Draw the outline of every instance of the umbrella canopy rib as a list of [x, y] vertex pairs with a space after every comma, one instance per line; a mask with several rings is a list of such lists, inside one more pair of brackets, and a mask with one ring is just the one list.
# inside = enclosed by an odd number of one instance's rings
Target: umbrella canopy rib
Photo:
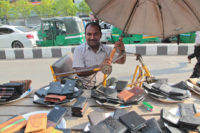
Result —
[[163, 21], [163, 16], [161, 8], [162, 8], [159, 2], [159, 0], [157, 0], [157, 4], [159, 8], [160, 12], [161, 19], [162, 25], [163, 37], [164, 38], [165, 37], [165, 33]]
[[186, 1], [184, 0], [183, 1], [185, 4], [190, 10], [194, 15], [199, 22], [200, 22], [200, 20], [197, 15], [194, 11], [187, 3], [188, 2], [184, 2]]
[[128, 26], [130, 23], [130, 21], [135, 12], [137, 6], [139, 2], [139, 0], [137, 0], [136, 3], [135, 3], [133, 8], [124, 26], [123, 31], [124, 32], [126, 33], [127, 29], [128, 31]]

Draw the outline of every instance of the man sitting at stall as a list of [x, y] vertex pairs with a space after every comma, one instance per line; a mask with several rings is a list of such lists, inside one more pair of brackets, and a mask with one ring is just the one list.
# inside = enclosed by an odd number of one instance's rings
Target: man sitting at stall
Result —
[[[101, 28], [98, 23], [92, 22], [86, 25], [85, 31], [85, 35], [86, 43], [82, 44], [75, 48], [73, 60], [73, 68], [76, 70], [81, 70], [86, 68], [90, 68], [96, 66], [100, 66], [106, 64], [110, 64], [112, 63], [110, 58], [109, 57], [110, 54], [112, 50], [112, 47], [102, 44], [100, 41], [102, 35]], [[95, 72], [91, 71], [89, 72], [85, 72], [78, 74], [79, 79], [81, 79], [87, 88], [90, 88], [95, 86], [96, 85], [97, 85], [103, 81], [103, 73], [101, 72]], [[117, 57], [121, 57], [115, 62], [119, 64], [124, 64], [126, 60], [126, 55], [123, 53], [125, 52], [125, 48], [123, 43], [121, 42], [123, 41], [118, 41], [115, 45], [115, 46], [117, 49]], [[124, 56], [122, 58], [121, 56], [124, 54]]]

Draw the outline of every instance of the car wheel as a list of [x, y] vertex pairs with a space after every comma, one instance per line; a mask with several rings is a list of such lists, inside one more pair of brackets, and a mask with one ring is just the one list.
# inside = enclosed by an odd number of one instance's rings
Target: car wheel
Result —
[[12, 44], [12, 48], [23, 48], [24, 47], [22, 43], [19, 41], [14, 41]]

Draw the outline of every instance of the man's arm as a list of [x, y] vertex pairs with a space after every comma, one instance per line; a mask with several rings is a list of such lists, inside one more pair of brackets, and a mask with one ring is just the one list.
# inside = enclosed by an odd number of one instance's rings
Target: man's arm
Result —
[[[126, 62], [126, 54], [125, 54], [125, 48], [123, 43], [122, 40], [121, 41], [116, 42], [115, 46], [118, 50], [119, 51], [119, 54], [117, 58], [119, 58], [117, 61], [114, 62], [119, 64], [124, 64]], [[120, 56], [121, 58], [119, 58]], [[122, 56], [122, 57], [121, 56]]]
[[77, 71], [77, 75], [81, 77], [89, 76], [95, 73], [97, 73], [97, 71], [95, 71], [95, 68], [98, 68], [98, 66], [93, 66], [91, 67], [85, 68], [77, 67], [73, 68]]

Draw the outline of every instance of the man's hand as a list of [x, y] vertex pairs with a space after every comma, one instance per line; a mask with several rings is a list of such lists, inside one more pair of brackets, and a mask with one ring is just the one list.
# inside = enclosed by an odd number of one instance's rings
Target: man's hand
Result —
[[119, 51], [124, 52], [125, 51], [124, 42], [123, 44], [122, 40], [121, 40], [117, 42], [116, 41], [115, 46]]
[[112, 63], [111, 59], [108, 57], [104, 58], [106, 59], [101, 63], [101, 66], [106, 65], [111, 65]]

